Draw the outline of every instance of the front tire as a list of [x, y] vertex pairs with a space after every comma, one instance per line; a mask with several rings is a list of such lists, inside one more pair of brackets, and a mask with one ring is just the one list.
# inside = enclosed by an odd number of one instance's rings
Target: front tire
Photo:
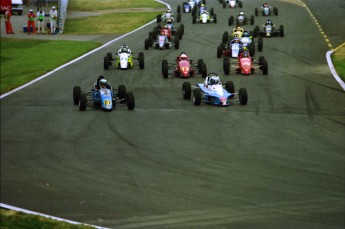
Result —
[[86, 109], [87, 102], [86, 95], [86, 94], [82, 92], [80, 95], [79, 102], [79, 110], [81, 111], [85, 111]]
[[133, 110], [135, 106], [135, 102], [134, 95], [132, 92], [128, 92], [127, 95], [127, 100], [126, 98], [127, 104], [128, 111], [129, 110]]
[[246, 88], [240, 88], [239, 93], [239, 100], [241, 105], [246, 105], [248, 101], [248, 96]]
[[73, 89], [73, 101], [75, 105], [78, 105], [80, 98], [81, 90], [80, 86], [74, 86]]
[[194, 105], [200, 105], [201, 103], [201, 90], [198, 88], [197, 87], [194, 91], [193, 95], [193, 99]]

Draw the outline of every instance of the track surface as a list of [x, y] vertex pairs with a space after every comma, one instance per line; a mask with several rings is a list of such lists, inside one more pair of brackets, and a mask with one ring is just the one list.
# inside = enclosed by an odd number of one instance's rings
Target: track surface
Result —
[[[222, 75], [222, 60], [216, 58], [216, 48], [224, 31], [231, 28], [226, 25], [230, 11], [238, 14], [239, 10], [223, 9], [217, 1], [208, 0], [207, 5], [214, 8], [218, 18], [218, 24], [193, 25], [190, 14], [183, 14], [182, 21], [185, 26], [185, 33], [179, 50], [145, 50], [145, 70], [134, 69], [129, 71], [103, 70], [103, 57], [107, 52], [117, 50], [121, 44], [127, 43], [136, 54], [145, 49], [143, 40], [152, 29], [153, 25], [135, 33], [29, 87], [1, 100], [1, 202], [23, 208], [76, 221], [113, 228], [344, 228], [345, 203], [345, 158], [344, 154], [345, 118], [345, 94], [331, 75], [326, 63], [325, 55], [328, 47], [307, 11], [299, 5], [281, 1], [273, 1], [279, 9], [280, 16], [271, 18], [276, 25], [285, 25], [285, 38], [265, 39], [263, 53], [269, 63], [269, 73], [267, 77], [259, 73], [248, 77], [232, 74], [221, 79], [234, 81], [236, 91], [241, 87], [247, 87], [250, 101], [247, 106], [234, 105], [227, 108], [222, 108], [204, 105], [197, 107], [182, 99], [181, 86], [185, 80], [174, 78], [162, 79], [160, 66], [163, 58], [173, 61], [181, 51], [186, 51], [195, 61], [201, 57], [207, 62], [208, 72], [216, 72]], [[104, 75], [115, 85], [124, 84], [136, 95], [136, 109], [132, 112], [122, 108], [109, 113], [91, 109], [81, 113], [72, 102], [72, 86], [77, 85], [88, 91], [98, 75]], [[335, 47], [344, 41], [344, 32], [335, 21], [343, 21], [344, 2], [340, 0], [327, 1], [333, 9], [329, 13], [324, 1], [307, 1]], [[249, 15], [253, 13], [258, 1], [245, 1], [243, 10]], [[262, 25], [266, 18], [260, 16], [255, 18], [255, 25]], [[200, 76], [187, 80], [193, 83], [202, 81]], [[175, 11], [177, 1], [167, 1]], [[245, 26], [250, 31], [254, 26]]]

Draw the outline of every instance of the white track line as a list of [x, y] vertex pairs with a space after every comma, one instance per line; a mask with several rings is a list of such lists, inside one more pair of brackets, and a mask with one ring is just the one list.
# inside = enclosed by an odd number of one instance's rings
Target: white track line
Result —
[[3, 208], [15, 211], [22, 212], [28, 214], [41, 216], [47, 218], [49, 218], [53, 220], [65, 222], [70, 224], [81, 225], [91, 226], [100, 229], [109, 229], [107, 228], [101, 227], [93, 225], [85, 224], [79, 222], [68, 220], [61, 218], [48, 215], [36, 212], [35, 212], [20, 208], [5, 204], [1, 203], [0, 202], [0, 207]]

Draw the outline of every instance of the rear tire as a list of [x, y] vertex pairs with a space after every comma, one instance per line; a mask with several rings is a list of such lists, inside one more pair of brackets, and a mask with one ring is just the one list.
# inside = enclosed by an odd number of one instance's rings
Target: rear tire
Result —
[[107, 70], [109, 69], [109, 58], [110, 57], [106, 56], [104, 58], [104, 69]]
[[79, 110], [81, 111], [85, 111], [86, 109], [87, 102], [86, 95], [86, 94], [82, 92], [80, 95], [79, 102]]
[[127, 100], [126, 98], [127, 104], [128, 111], [129, 110], [133, 110], [135, 106], [135, 102], [134, 95], [132, 92], [128, 92], [127, 95]]
[[246, 88], [240, 88], [239, 93], [239, 100], [241, 105], [246, 105], [248, 101], [248, 96]]
[[144, 64], [144, 54], [145, 53], [141, 52], [140, 51], [138, 59], [139, 61], [139, 65], [140, 69], [144, 69], [145, 65]]
[[225, 87], [226, 91], [232, 94], [236, 93], [235, 92], [235, 89], [233, 81], [227, 81], [225, 85]]
[[163, 69], [162, 70], [163, 74], [163, 78], [166, 79], [168, 78], [168, 64], [166, 63], [167, 64], [163, 64]]
[[263, 47], [263, 39], [264, 38], [260, 37], [258, 39], [258, 51], [262, 51]]
[[73, 89], [73, 99], [74, 105], [78, 105], [80, 97], [81, 91], [81, 90], [80, 86], [74, 86]]
[[197, 89], [194, 89], [193, 95], [193, 99], [194, 105], [200, 105], [201, 103], [201, 90], [199, 88], [195, 88]]
[[126, 88], [124, 85], [119, 85], [118, 90], [118, 96], [121, 103], [122, 101], [122, 100], [126, 98], [127, 95]]
[[188, 100], [191, 98], [191, 84], [188, 82], [184, 82], [182, 87], [182, 91], [183, 99]]

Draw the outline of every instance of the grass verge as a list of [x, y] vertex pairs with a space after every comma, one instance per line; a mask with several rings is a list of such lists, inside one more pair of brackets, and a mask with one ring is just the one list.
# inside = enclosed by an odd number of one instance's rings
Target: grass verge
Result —
[[81, 55], [101, 45], [100, 43], [92, 42], [68, 41], [54, 41], [50, 40], [44, 41], [40, 40], [16, 39], [11, 38], [7, 39], [1, 38], [1, 55], [0, 59], [1, 63], [1, 94], [5, 93], [36, 78], [37, 77], [44, 74]]
[[88, 226], [84, 225], [77, 225], [59, 221], [47, 218], [15, 211], [0, 208], [0, 214], [1, 228], [6, 229], [36, 229], [41, 228], [64, 229], [94, 229], [95, 227]]
[[136, 8], [157, 8], [155, 9], [161, 8], [166, 6], [153, 0], [101, 0], [103, 1], [97, 0], [72, 0], [74, 1], [69, 1], [68, 6], [68, 10], [77, 11], [91, 11], [104, 10], [115, 9]]
[[341, 47], [334, 52], [331, 56], [333, 64], [335, 67], [336, 71], [343, 81], [345, 82], [345, 45], [342, 45]]
[[131, 31], [153, 20], [157, 17], [158, 12], [127, 12], [125, 13], [113, 13], [105, 14], [98, 16], [94, 16], [86, 17], [71, 19], [66, 20], [64, 30], [64, 35], [83, 35], [100, 34], [98, 35], [126, 33]]

